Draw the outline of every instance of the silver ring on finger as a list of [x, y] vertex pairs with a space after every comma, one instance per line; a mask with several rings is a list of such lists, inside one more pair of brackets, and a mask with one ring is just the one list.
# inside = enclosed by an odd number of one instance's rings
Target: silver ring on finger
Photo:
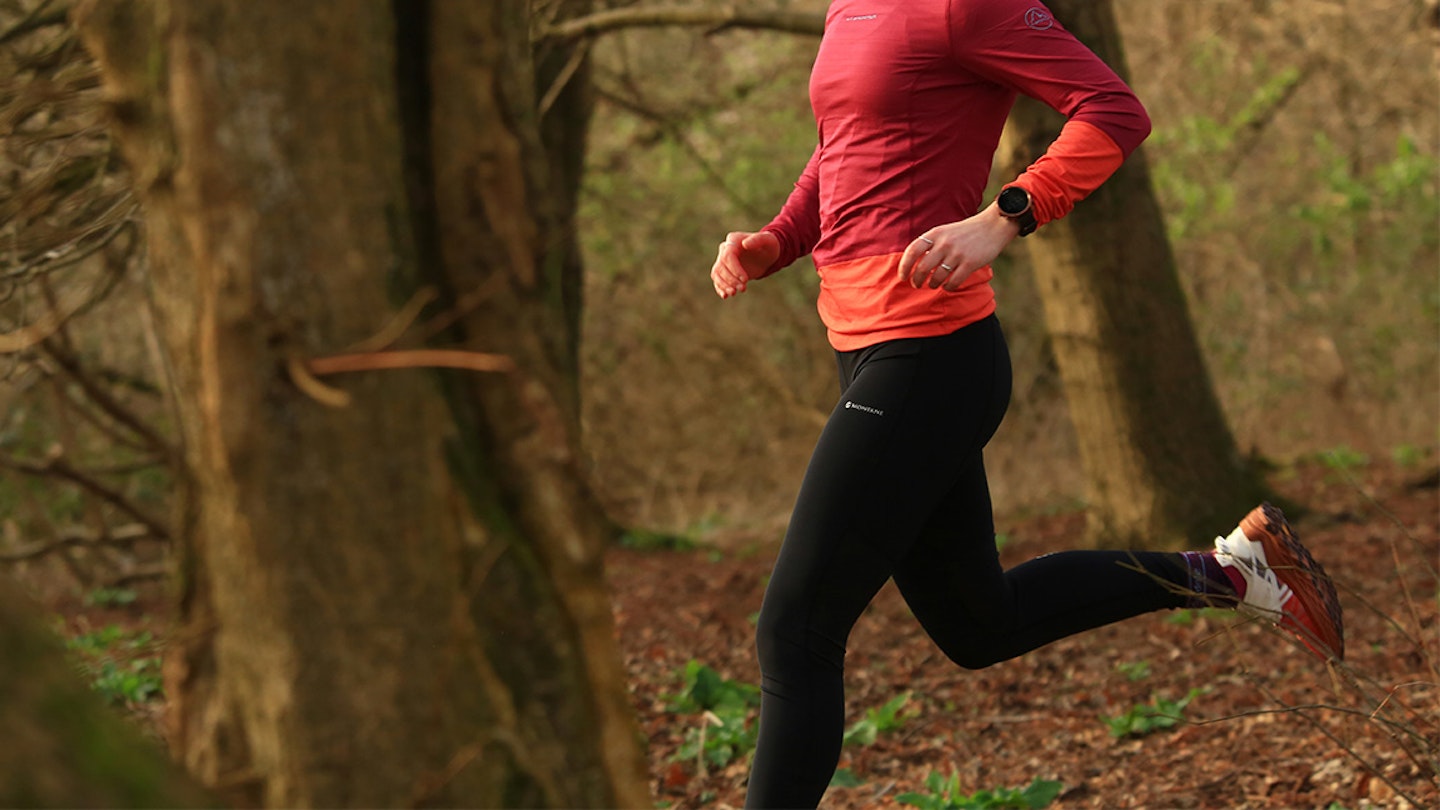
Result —
[[916, 239], [924, 242], [928, 245], [932, 247], [935, 245], [934, 241], [924, 236], [921, 236]]
[[953, 272], [954, 268], [947, 264], [942, 263], [938, 266], [948, 272]]

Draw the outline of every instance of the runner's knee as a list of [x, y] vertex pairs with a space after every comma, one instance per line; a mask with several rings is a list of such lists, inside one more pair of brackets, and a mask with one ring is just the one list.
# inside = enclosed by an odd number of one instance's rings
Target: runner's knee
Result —
[[843, 671], [844, 648], [835, 644], [808, 626], [806, 611], [767, 603], [762, 609], [757, 623], [756, 636], [757, 655], [762, 673], [766, 679], [790, 680], [817, 671]]

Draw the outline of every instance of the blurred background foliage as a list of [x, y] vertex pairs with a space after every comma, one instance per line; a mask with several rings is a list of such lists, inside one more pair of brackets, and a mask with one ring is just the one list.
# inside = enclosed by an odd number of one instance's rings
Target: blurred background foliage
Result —
[[[1436, 147], [1440, 140], [1433, 4], [1414, 0], [1116, 0], [1134, 87], [1155, 120], [1148, 154], [1197, 328], [1218, 392], [1242, 448], [1278, 463], [1338, 450], [1420, 464], [1433, 459], [1440, 432], [1440, 226]], [[812, 307], [817, 280], [806, 260], [725, 303], [710, 290], [707, 268], [727, 230], [757, 230], [779, 209], [815, 143], [806, 87], [815, 39], [753, 32], [665, 29], [625, 31], [596, 43], [597, 108], [581, 219], [587, 260], [584, 407], [586, 437], [597, 485], [621, 520], [691, 534], [725, 530], [770, 540], [782, 529], [814, 438], [837, 393], [833, 360]], [[996, 292], [1017, 368], [1013, 407], [987, 455], [999, 511], [1049, 511], [1081, 504], [1085, 485], [1024, 249], [1012, 249], [997, 266]], [[793, 7], [823, 9], [824, 2], [794, 2]]]
[[[1147, 150], [1202, 344], [1225, 409], [1243, 449], [1280, 463], [1325, 452], [1433, 465], [1440, 436], [1440, 118], [1433, 0], [1115, 0], [1135, 87], [1156, 122]], [[606, 34], [592, 48], [597, 99], [579, 215], [587, 271], [582, 373], [584, 437], [593, 481], [617, 522], [697, 539], [778, 540], [812, 445], [836, 396], [834, 362], [813, 307], [818, 282], [807, 259], [724, 303], [710, 290], [708, 268], [727, 230], [757, 230], [779, 209], [815, 143], [806, 87], [816, 39], [770, 32], [660, 28]], [[111, 589], [159, 576], [175, 457], [162, 369], [146, 304], [142, 240], [127, 180], [102, 130], [96, 78], [68, 29], [53, 24], [60, 0], [0, 0], [0, 420], [0, 563], [61, 559], [85, 589]], [[998, 261], [996, 285], [1016, 367], [1015, 399], [988, 457], [998, 510], [1019, 513], [1074, 508], [1085, 487], [1023, 242]], [[820, 0], [752, 0], [751, 5], [823, 10]]]
[[83, 589], [98, 592], [160, 577], [175, 459], [163, 371], [146, 307], [140, 212], [130, 193], [130, 181], [106, 134], [97, 73], [64, 20], [67, 4], [53, 0], [0, 0], [0, 561], [23, 570], [32, 565], [61, 565]]

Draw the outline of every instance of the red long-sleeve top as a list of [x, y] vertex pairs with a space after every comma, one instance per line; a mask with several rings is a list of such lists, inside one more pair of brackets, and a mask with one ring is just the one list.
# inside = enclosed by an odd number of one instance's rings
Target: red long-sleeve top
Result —
[[781, 212], [764, 228], [779, 237], [782, 252], [771, 273], [811, 253], [822, 278], [818, 307], [834, 348], [848, 351], [891, 339], [945, 334], [994, 312], [991, 268], [975, 271], [959, 290], [916, 289], [898, 276], [898, 260], [908, 244], [929, 229], [977, 213], [1004, 123], [1018, 92], [1036, 98], [1063, 113], [1068, 121], [1057, 141], [1014, 182], [1029, 190], [1039, 224], [1061, 217], [1112, 173], [1149, 133], [1149, 119], [1136, 97], [1111, 69], [1059, 25], [1037, 0], [834, 0], [809, 83], [820, 142]]

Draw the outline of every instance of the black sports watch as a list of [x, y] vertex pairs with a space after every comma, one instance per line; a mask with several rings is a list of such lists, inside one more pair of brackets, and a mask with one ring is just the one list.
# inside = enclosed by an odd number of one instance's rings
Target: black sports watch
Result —
[[997, 199], [997, 205], [1002, 215], [1017, 222], [1020, 227], [1018, 236], [1023, 237], [1037, 230], [1037, 223], [1033, 212], [1031, 198], [1027, 190], [1017, 184], [1003, 188]]

